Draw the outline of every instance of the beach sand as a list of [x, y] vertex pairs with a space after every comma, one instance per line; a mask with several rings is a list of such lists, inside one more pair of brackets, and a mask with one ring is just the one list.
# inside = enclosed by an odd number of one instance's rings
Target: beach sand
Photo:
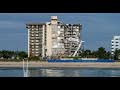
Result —
[[[55, 63], [51, 62], [38, 62], [32, 61], [28, 63], [29, 65], [29, 67], [57, 67], [55, 68], [60, 67], [67, 67], [65, 68], [73, 67], [71, 68], [75, 67], [88, 68], [92, 68], [90, 67], [95, 68], [120, 68], [120, 62], [115, 62], [107, 63], [103, 62], [105, 63], [101, 62], [94, 62], [96, 63], [88, 62], [76, 62], [78, 63], [69, 62], [65, 63], [61, 62], [57, 63], [59, 62], [53, 62]], [[0, 62], [0, 67], [23, 67], [23, 62]], [[26, 65], [26, 62], [25, 63]]]

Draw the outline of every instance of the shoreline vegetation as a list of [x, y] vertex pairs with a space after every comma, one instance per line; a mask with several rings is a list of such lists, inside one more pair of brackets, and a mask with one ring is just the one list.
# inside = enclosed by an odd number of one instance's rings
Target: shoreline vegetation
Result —
[[14, 60], [18, 61], [24, 59], [28, 59], [32, 61], [35, 60], [33, 61], [51, 59], [53, 60], [54, 59], [69, 58], [69, 59], [71, 58], [75, 60], [77, 60], [83, 58], [91, 58], [104, 59], [108, 59], [117, 60], [115, 61], [120, 60], [120, 50], [116, 50], [114, 53], [114, 55], [112, 55], [110, 51], [105, 51], [107, 50], [103, 47], [99, 47], [98, 49], [94, 51], [90, 50], [87, 50], [81, 49], [81, 53], [80, 51], [78, 55], [73, 57], [73, 56], [58, 55], [54, 56], [54, 55], [42, 57], [41, 54], [38, 56], [30, 55], [29, 58], [27, 52], [23, 51], [14, 51], [4, 50], [0, 51], [0, 60], [3, 61], [3, 60], [10, 61], [16, 61]]
[[[29, 67], [45, 68], [48, 67], [53, 68], [51, 67], [60, 68], [64, 68], [62, 67], [67, 68], [120, 68], [120, 50], [116, 50], [114, 56], [112, 56], [110, 52], [105, 50], [105, 48], [101, 47], [99, 48], [97, 48], [99, 49], [95, 51], [87, 50], [83, 50], [81, 54], [75, 57], [73, 57], [72, 56], [73, 60], [79, 60], [81, 58], [97, 58], [101, 60], [103, 59], [104, 61], [104, 59], [115, 60], [115, 62], [47, 62], [47, 60], [52, 59], [53, 60], [57, 58], [55, 57], [48, 57], [46, 60], [46, 56], [45, 58], [41, 58], [41, 56], [28, 57], [27, 53], [24, 51], [12, 51], [4, 50], [0, 51], [0, 68], [5, 68], [9, 67], [12, 68], [17, 67], [15, 68], [19, 67], [22, 68], [23, 66], [23, 59], [25, 60], [25, 64], [27, 64], [27, 59], [29, 62]], [[62, 57], [63, 58], [68, 58], [70, 59], [71, 57]]]
[[[33, 67], [40, 68], [38, 67], [43, 68], [47, 67], [52, 68], [52, 67], [59, 68], [120, 68], [120, 62], [108, 62], [110, 63], [106, 62], [76, 62], [78, 63], [74, 62], [66, 62], [68, 63], [64, 62], [65, 63], [61, 62], [49, 62], [35, 61], [29, 61], [28, 66], [29, 64], [29, 68]], [[0, 68], [8, 68], [6, 67], [15, 68], [22, 68], [23, 66], [23, 62], [22, 61], [18, 62], [13, 61], [15, 62], [11, 62], [7, 61], [9, 62], [4, 62], [0, 61]], [[26, 62], [25, 63], [26, 65]]]

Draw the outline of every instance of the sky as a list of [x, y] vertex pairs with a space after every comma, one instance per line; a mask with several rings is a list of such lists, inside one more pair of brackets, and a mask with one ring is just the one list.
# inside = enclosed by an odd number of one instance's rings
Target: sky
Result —
[[59, 21], [63, 22], [64, 23], [78, 23], [82, 24], [81, 39], [86, 42], [84, 42], [84, 49], [96, 50], [100, 47], [104, 47], [107, 51], [110, 51], [111, 45], [111, 39], [116, 35], [120, 35], [120, 13], [0, 13], [0, 50], [10, 50], [17, 51], [15, 50], [23, 51], [27, 51], [27, 42], [28, 44], [26, 24], [31, 22], [34, 23], [49, 22], [52, 15], [53, 16], [58, 16]]

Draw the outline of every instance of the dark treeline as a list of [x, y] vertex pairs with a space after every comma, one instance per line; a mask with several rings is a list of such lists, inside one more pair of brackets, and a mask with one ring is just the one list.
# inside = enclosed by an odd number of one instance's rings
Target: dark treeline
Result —
[[3, 59], [18, 59], [27, 58], [28, 56], [26, 52], [24, 51], [11, 51], [7, 50], [3, 50], [1, 51], [0, 52], [0, 58]]
[[83, 58], [92, 58], [105, 59], [110, 59], [111, 58], [111, 54], [110, 51], [106, 51], [105, 48], [101, 47], [99, 48], [97, 48], [99, 49], [95, 51], [87, 50], [82, 50], [82, 53], [79, 55]]
[[[76, 58], [80, 57], [81, 58], [91, 58], [106, 59], [110, 59], [119, 60], [120, 58], [120, 50], [116, 50], [114, 53], [114, 56], [113, 54], [112, 56], [110, 51], [106, 51], [104, 47], [99, 47], [96, 51], [86, 50], [82, 50], [82, 51], [78, 57]], [[41, 58], [39, 57], [30, 57], [28, 58], [28, 54], [24, 51], [15, 51], [4, 50], [0, 51], [0, 59], [16, 59], [21, 60], [19, 59], [27, 58], [30, 60], [38, 60]]]
[[111, 55], [111, 52], [110, 51], [106, 51], [104, 47], [99, 47], [98, 50], [94, 51], [88, 50], [82, 50], [82, 53], [79, 55], [83, 58], [92, 58], [105, 59], [110, 59], [119, 60], [120, 58], [120, 50], [116, 50], [114, 54], [115, 55]]
[[120, 50], [115, 50], [113, 58], [115, 59], [113, 60], [120, 60]]

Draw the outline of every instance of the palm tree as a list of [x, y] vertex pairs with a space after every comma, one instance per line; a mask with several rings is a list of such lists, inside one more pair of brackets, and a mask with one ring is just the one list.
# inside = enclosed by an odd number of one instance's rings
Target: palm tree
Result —
[[114, 60], [119, 60], [120, 58], [120, 49], [116, 49], [114, 53]]
[[105, 48], [101, 47], [99, 48], [98, 48], [97, 52], [98, 54], [98, 58], [101, 59], [105, 59], [106, 55], [106, 51]]

